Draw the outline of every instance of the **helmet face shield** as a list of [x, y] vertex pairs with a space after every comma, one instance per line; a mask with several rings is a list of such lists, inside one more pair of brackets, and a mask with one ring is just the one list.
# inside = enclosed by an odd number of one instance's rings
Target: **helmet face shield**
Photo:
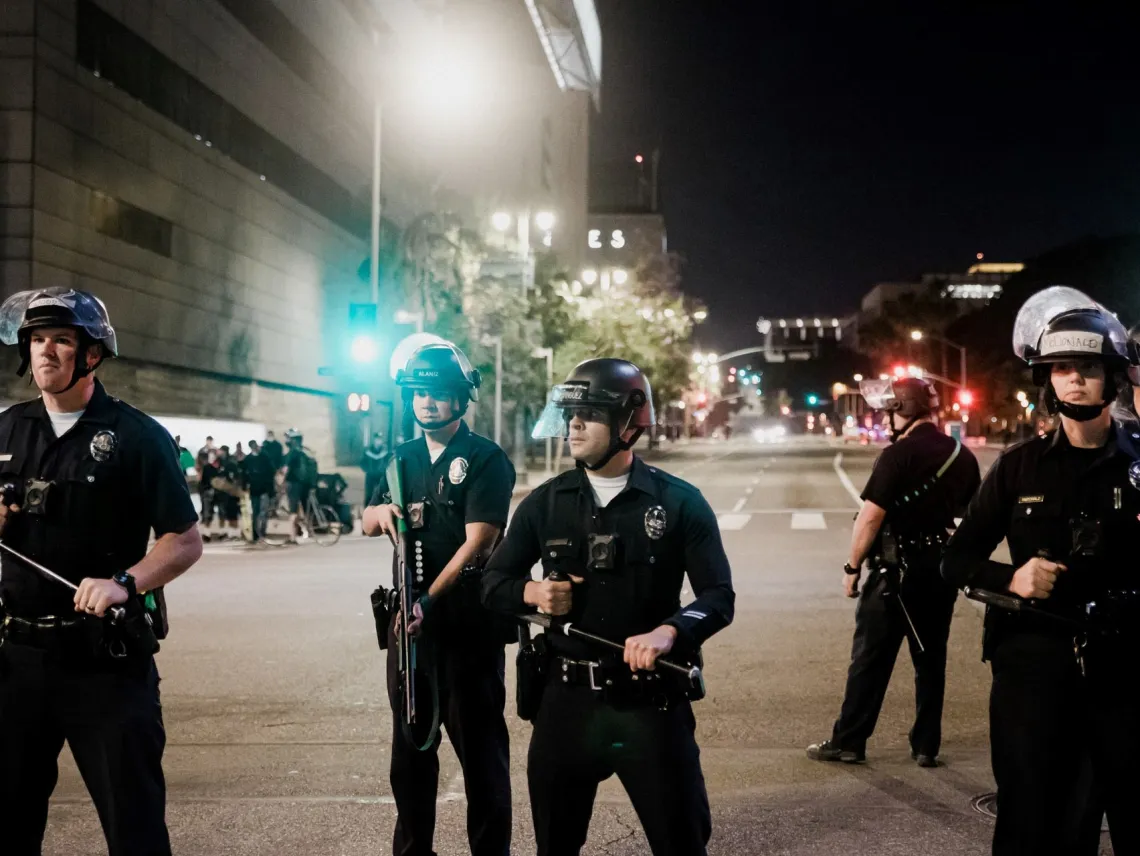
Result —
[[598, 410], [609, 418], [613, 408], [619, 403], [617, 396], [611, 393], [599, 392], [591, 393], [589, 384], [569, 382], [555, 385], [550, 392], [547, 403], [532, 432], [532, 439], [557, 438], [566, 438], [569, 433], [569, 423], [575, 410], [580, 408]]
[[61, 287], [22, 291], [8, 297], [0, 307], [0, 342], [6, 345], [18, 344], [21, 332], [44, 327], [70, 327], [78, 329], [103, 346], [110, 356], [118, 356], [117, 339], [104, 304], [89, 293]]
[[860, 392], [869, 407], [877, 411], [883, 411], [895, 408], [898, 401], [893, 388], [893, 381], [889, 379], [865, 379], [859, 383]]

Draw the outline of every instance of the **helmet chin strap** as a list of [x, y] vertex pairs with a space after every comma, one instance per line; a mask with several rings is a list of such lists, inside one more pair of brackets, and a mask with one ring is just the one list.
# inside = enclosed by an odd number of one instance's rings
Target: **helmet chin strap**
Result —
[[902, 429], [896, 430], [892, 413], [889, 420], [890, 430], [889, 429], [890, 444], [896, 443], [917, 421], [924, 417], [918, 416], [911, 417], [904, 425]]
[[1050, 380], [1046, 390], [1046, 405], [1049, 413], [1058, 413], [1077, 422], [1086, 422], [1097, 418], [1112, 403], [1106, 400], [1099, 404], [1074, 404], [1062, 401], [1057, 395]]
[[[422, 421], [415, 412], [414, 405], [411, 409], [413, 421], [421, 428], [426, 431], [433, 431], [440, 430], [457, 421], [461, 420], [467, 411], [467, 404], [464, 404], [453, 411], [452, 417], [446, 420], [437, 420], [429, 422]], [[453, 395], [451, 400], [455, 401], [460, 400]]]
[[[611, 429], [611, 442], [605, 454], [595, 464], [589, 464], [583, 461], [577, 461], [575, 465], [592, 471], [597, 471], [604, 467], [619, 452], [631, 449], [643, 433], [645, 428], [637, 428], [629, 440], [622, 440], [621, 436], [626, 429], [619, 430], [615, 427]], [[632, 412], [629, 419], [632, 419]]]

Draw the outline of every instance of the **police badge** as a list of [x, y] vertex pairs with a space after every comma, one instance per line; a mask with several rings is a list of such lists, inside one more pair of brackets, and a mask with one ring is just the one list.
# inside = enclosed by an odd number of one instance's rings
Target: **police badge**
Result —
[[101, 430], [94, 435], [90, 445], [90, 452], [93, 458], [98, 462], [107, 462], [114, 454], [117, 447], [117, 438], [113, 431], [105, 430]]
[[454, 459], [450, 465], [448, 475], [450, 482], [454, 485], [458, 485], [462, 483], [467, 476], [469, 465], [465, 458], [460, 457]]
[[1129, 481], [1134, 488], [1140, 490], [1140, 461], [1134, 461], [1129, 467], [1128, 473]]
[[653, 506], [647, 510], [644, 520], [645, 530], [650, 539], [659, 540], [664, 536], [667, 525], [667, 519], [665, 510], [660, 506]]

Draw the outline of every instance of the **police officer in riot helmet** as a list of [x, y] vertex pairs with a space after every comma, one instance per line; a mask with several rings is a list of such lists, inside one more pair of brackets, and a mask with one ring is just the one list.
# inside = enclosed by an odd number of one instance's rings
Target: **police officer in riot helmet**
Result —
[[[0, 306], [0, 342], [18, 346], [21, 376], [30, 369], [40, 396], [0, 413], [0, 486], [0, 533], [4, 546], [0, 576], [0, 770], [0, 850], [12, 856], [40, 854], [60, 750], [66, 741], [94, 801], [111, 854], [158, 856], [171, 853], [165, 822], [165, 787], [160, 764], [165, 740], [153, 654], [165, 632], [163, 589], [202, 555], [196, 514], [171, 436], [156, 421], [109, 395], [93, 374], [104, 360], [118, 356], [117, 338], [103, 303], [89, 293], [62, 287], [15, 293]], [[62, 578], [62, 582], [34, 568], [33, 561]], [[157, 543], [147, 550], [152, 529]]]
[[[661, 667], [661, 658], [687, 663], [697, 662], [701, 645], [733, 619], [734, 591], [715, 515], [695, 487], [645, 463], [631, 451], [640, 435], [655, 424], [650, 384], [638, 367], [621, 359], [592, 359], [579, 364], [553, 392], [533, 436], [566, 438], [577, 467], [544, 483], [522, 501], [484, 577], [483, 603], [505, 614], [547, 613], [556, 622], [608, 638], [625, 652], [615, 654], [553, 629], [539, 636], [544, 658], [526, 680], [531, 689], [537, 680], [540, 700], [520, 715], [534, 721], [528, 760], [528, 777], [538, 856], [578, 853], [585, 842], [598, 783], [616, 773], [633, 801], [653, 854], [703, 854], [711, 833], [711, 816], [695, 738], [691, 700], [704, 694]], [[696, 598], [686, 606], [680, 601], [686, 573]], [[543, 581], [531, 580], [531, 567], [541, 559]]]
[[[830, 739], [808, 747], [808, 756], [815, 760], [863, 763], [866, 743], [875, 728], [901, 642], [906, 637], [915, 669], [916, 715], [909, 737], [912, 757], [922, 767], [938, 766], [948, 637], [957, 590], [943, 581], [938, 572], [942, 549], [952, 528], [979, 484], [979, 468], [973, 453], [938, 429], [933, 421], [939, 398], [933, 386], [926, 379], [864, 380], [860, 388], [871, 407], [887, 412], [892, 444], [879, 457], [861, 496], [863, 503], [855, 522], [844, 578], [847, 597], [858, 597], [852, 654], [843, 702]], [[860, 597], [859, 583], [865, 561], [871, 572]]]
[[[516, 474], [502, 448], [472, 431], [463, 420], [470, 401], [477, 399], [481, 379], [462, 351], [450, 343], [426, 345], [415, 352], [395, 378], [404, 402], [424, 435], [395, 448], [401, 471], [404, 510], [393, 504], [386, 472], [380, 471], [362, 519], [365, 535], [397, 537], [396, 517], [406, 519], [409, 562], [414, 562], [417, 590], [408, 631], [415, 636], [436, 688], [431, 694], [462, 768], [468, 803], [468, 836], [473, 856], [506, 856], [510, 851], [512, 812], [509, 761], [509, 737], [505, 721], [505, 643], [514, 639], [515, 629], [491, 614], [479, 603], [479, 579], [485, 563], [505, 527]], [[414, 745], [421, 735], [407, 733], [401, 722], [398, 649], [395, 634], [398, 616], [393, 616], [388, 630], [387, 661], [389, 696], [395, 716], [390, 776], [398, 812], [392, 851], [397, 854], [432, 854], [438, 782], [438, 734], [424, 746]]]
[[[1128, 371], [1129, 384], [1122, 386], [1111, 409], [1113, 418], [1119, 421], [1140, 422], [1140, 368], [1130, 367]], [[1132, 355], [1140, 354], [1140, 324], [1136, 324], [1129, 331], [1129, 341]]]
[[[1059, 428], [1008, 449], [991, 468], [945, 553], [943, 576], [987, 604], [983, 656], [991, 664], [990, 737], [998, 807], [993, 843], [994, 854], [1097, 854], [1102, 805], [1107, 815], [1115, 853], [1140, 853], [1140, 782], [1133, 767], [1140, 752], [1140, 705], [1133, 678], [1140, 649], [1140, 578], [1135, 559], [1140, 531], [1140, 429], [1113, 419], [1109, 407], [1134, 367], [1125, 330], [1109, 311], [1074, 289], [1055, 285], [1031, 297], [1019, 311], [1014, 327], [1014, 350], [1029, 365]], [[1004, 538], [1013, 563], [993, 560], [990, 555]], [[1083, 786], [1081, 773], [1091, 758], [1095, 790]]]

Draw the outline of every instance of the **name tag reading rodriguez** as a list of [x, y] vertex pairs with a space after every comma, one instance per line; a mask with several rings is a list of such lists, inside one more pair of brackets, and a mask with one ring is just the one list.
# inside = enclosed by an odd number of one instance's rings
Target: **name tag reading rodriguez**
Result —
[[1044, 495], [1029, 495], [1027, 496], [1019, 496], [1018, 499], [1019, 504], [1024, 504], [1039, 503], [1043, 502], [1045, 498]]

